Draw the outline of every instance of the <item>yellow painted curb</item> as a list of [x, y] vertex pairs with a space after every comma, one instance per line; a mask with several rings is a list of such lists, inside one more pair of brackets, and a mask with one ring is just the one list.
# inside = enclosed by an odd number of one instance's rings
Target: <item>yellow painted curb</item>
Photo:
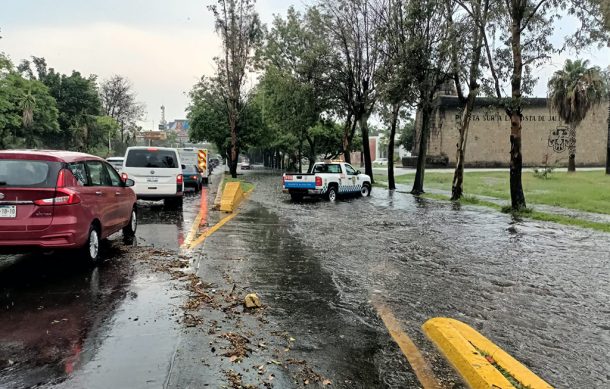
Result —
[[225, 185], [221, 200], [220, 211], [232, 213], [239, 205], [243, 201], [244, 197], [244, 193], [241, 187], [241, 182], [229, 182]]
[[427, 321], [422, 327], [427, 336], [432, 340], [470, 387], [474, 389], [486, 388], [511, 389], [516, 387], [499, 371], [498, 366], [505, 370], [512, 377], [521, 384], [532, 389], [552, 389], [552, 386], [541, 379], [519, 362], [488, 339], [469, 326], [459, 321], [448, 318], [434, 318]]

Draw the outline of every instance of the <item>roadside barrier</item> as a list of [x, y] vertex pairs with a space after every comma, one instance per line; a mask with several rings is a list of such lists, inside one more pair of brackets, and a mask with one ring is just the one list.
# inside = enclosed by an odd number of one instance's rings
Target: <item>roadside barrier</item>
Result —
[[552, 389], [552, 387], [507, 353], [488, 339], [469, 326], [459, 321], [448, 318], [434, 318], [427, 321], [422, 327], [426, 334], [435, 344], [471, 388], [475, 389], [486, 388], [510, 389], [515, 388]]
[[232, 213], [239, 205], [243, 201], [244, 197], [244, 193], [241, 187], [241, 182], [228, 182], [225, 186], [222, 195], [220, 205], [220, 211]]

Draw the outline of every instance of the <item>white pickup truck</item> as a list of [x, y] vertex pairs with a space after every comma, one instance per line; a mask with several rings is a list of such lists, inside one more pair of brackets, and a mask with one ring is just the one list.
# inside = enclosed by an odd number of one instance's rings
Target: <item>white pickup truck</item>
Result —
[[325, 162], [314, 164], [311, 173], [304, 174], [298, 173], [285, 173], [283, 176], [283, 192], [290, 194], [293, 200], [299, 200], [306, 196], [322, 196], [331, 201], [335, 201], [338, 195], [357, 194], [364, 196], [369, 196], [371, 192], [371, 180], [369, 176], [360, 172], [347, 163], [343, 162]]

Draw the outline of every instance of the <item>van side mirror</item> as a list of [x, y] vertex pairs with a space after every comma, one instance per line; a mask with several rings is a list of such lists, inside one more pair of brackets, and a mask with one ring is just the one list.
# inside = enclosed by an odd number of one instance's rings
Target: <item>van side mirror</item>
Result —
[[133, 187], [135, 185], [135, 181], [132, 179], [126, 179], [124, 182], [125, 187]]
[[181, 167], [182, 170], [186, 169], [186, 165], [182, 164]]
[[356, 170], [356, 175], [358, 175], [362, 174], [360, 170]]

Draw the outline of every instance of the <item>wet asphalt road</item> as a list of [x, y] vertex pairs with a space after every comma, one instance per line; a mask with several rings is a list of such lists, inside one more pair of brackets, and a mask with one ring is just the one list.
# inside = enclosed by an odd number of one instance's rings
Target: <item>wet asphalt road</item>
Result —
[[[453, 317], [473, 326], [557, 388], [610, 388], [610, 235], [547, 223], [522, 221], [482, 208], [456, 206], [376, 189], [370, 198], [346, 199], [333, 204], [322, 201], [291, 202], [280, 190], [281, 181], [275, 174], [255, 171], [244, 175], [257, 187], [238, 215], [191, 252], [179, 251], [198, 212], [205, 211], [210, 226], [218, 220], [198, 194], [188, 196], [182, 210], [169, 210], [158, 204], [143, 203], [136, 243], [124, 247], [119, 234], [105, 245], [105, 263], [93, 269], [66, 254], [0, 257], [0, 388], [41, 386], [56, 387], [220, 387], [227, 384], [222, 365], [210, 350], [210, 332], [184, 328], [179, 319], [185, 294], [171, 277], [147, 270], [135, 257], [153, 248], [189, 256], [190, 265], [201, 279], [221, 286], [222, 282], [258, 293], [267, 306], [262, 327], [248, 316], [231, 321], [211, 311], [203, 317], [221, 328], [245, 328], [264, 339], [266, 333], [285, 333], [292, 339], [285, 350], [290, 360], [307, 361], [312, 370], [331, 381], [334, 387], [357, 388], [388, 387], [420, 387], [415, 375], [377, 315], [376, 306], [387, 305], [417, 345], [446, 387], [462, 387], [458, 380], [421, 331], [421, 325], [432, 316]], [[304, 385], [285, 371], [277, 370], [273, 387], [298, 387]], [[251, 359], [279, 359], [254, 350]], [[245, 369], [253, 364], [241, 363], [244, 379], [256, 380]]]

